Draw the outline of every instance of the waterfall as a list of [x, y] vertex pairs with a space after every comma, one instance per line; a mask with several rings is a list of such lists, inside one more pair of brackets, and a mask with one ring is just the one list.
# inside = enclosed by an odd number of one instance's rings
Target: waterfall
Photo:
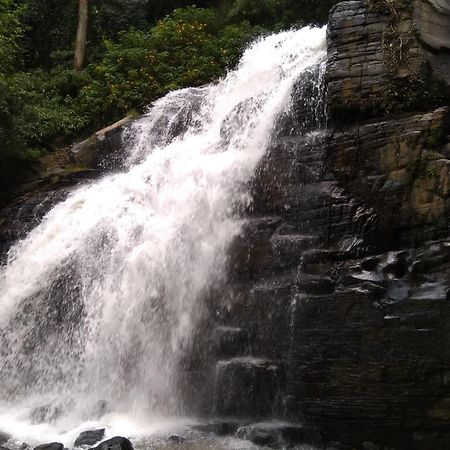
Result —
[[251, 203], [249, 183], [269, 144], [276, 118], [290, 109], [292, 88], [302, 73], [325, 58], [325, 29], [305, 28], [280, 33], [258, 40], [246, 50], [237, 68], [219, 82], [203, 87], [175, 91], [156, 102], [124, 135], [125, 166], [123, 170], [78, 188], [46, 215], [40, 224], [10, 250], [7, 262], [0, 272], [0, 408], [0, 429], [10, 427], [15, 419], [23, 427], [46, 423], [63, 430], [114, 412], [133, 417], [180, 414], [180, 358], [188, 351], [194, 331], [202, 319], [205, 302], [213, 289], [225, 281], [228, 248], [241, 230], [243, 222], [241, 211]]

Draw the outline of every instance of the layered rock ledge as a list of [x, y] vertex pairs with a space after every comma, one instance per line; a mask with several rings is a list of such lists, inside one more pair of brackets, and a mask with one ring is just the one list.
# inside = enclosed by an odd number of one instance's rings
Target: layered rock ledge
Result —
[[[304, 422], [317, 431], [316, 442], [326, 445], [338, 441], [343, 448], [448, 449], [450, 433], [449, 361], [450, 351], [450, 199], [450, 97], [449, 2], [426, 0], [408, 2], [345, 1], [331, 11], [328, 34], [329, 57], [326, 74], [328, 126], [312, 136], [301, 112], [297, 111], [296, 133], [282, 133], [262, 163], [255, 181], [255, 211], [244, 240], [235, 252], [235, 289], [215, 307], [221, 311], [216, 329], [235, 330], [235, 339], [227, 336], [228, 347], [218, 353], [216, 397], [227, 412], [245, 404], [240, 414], [249, 414], [244, 379], [255, 378], [254, 386], [263, 386], [268, 374], [261, 372], [262, 359], [277, 369], [277, 383], [269, 396], [266, 389], [259, 399], [266, 404], [252, 403], [254, 409]], [[223, 381], [227, 360], [232, 366], [227, 383]], [[248, 366], [255, 357], [254, 371]], [[228, 392], [228, 403], [222, 400]]]

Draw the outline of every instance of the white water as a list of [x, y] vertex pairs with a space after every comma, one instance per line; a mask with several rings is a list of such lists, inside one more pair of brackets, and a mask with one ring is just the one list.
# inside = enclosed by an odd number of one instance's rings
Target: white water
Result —
[[[158, 424], [157, 416], [180, 414], [179, 365], [203, 313], [203, 301], [211, 290], [219, 285], [226, 271], [227, 249], [241, 229], [238, 211], [251, 201], [247, 186], [268, 145], [276, 117], [290, 107], [292, 87], [303, 71], [325, 57], [325, 30], [305, 28], [268, 37], [252, 45], [245, 53], [237, 69], [220, 82], [203, 88], [177, 91], [156, 102], [145, 118], [136, 122], [127, 136], [127, 170], [78, 189], [46, 215], [40, 225], [10, 251], [9, 260], [0, 273], [0, 397], [0, 429], [11, 432], [19, 439], [32, 441], [59, 440], [70, 447], [78, 431], [100, 425], [109, 427], [110, 432], [135, 435], [151, 432]], [[33, 408], [51, 405], [39, 420], [32, 416]], [[186, 129], [177, 138], [172, 137], [180, 122]]]

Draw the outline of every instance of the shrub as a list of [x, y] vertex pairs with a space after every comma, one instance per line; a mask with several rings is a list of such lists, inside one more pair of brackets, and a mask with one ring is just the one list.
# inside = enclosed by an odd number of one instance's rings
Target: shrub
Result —
[[236, 62], [245, 42], [262, 32], [261, 28], [251, 27], [248, 22], [223, 29], [217, 17], [212, 11], [193, 7], [175, 10], [172, 15], [158, 22], [156, 26], [146, 32], [135, 30], [121, 33], [117, 42], [105, 41], [103, 56], [99, 62], [88, 66], [86, 72], [88, 81], [79, 89], [79, 94], [72, 102], [72, 108], [83, 117], [87, 117], [92, 129], [122, 117], [130, 110], [140, 110], [157, 98], [174, 89], [205, 84], [223, 75], [228, 67]]

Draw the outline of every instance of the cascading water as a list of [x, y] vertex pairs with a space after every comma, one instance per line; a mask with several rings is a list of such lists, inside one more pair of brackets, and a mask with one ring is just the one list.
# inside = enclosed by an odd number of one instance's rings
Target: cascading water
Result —
[[325, 57], [325, 29], [305, 28], [266, 37], [249, 47], [236, 70], [217, 83], [201, 88], [176, 91], [156, 102], [146, 115], [130, 128], [125, 136], [127, 155], [123, 172], [111, 175], [76, 190], [63, 202], [54, 207], [25, 239], [14, 246], [0, 275], [0, 392], [1, 398], [0, 429], [32, 429], [42, 422], [35, 434], [68, 430], [85, 421], [102, 417], [103, 423], [114, 413], [132, 418], [179, 414], [179, 359], [189, 348], [192, 335], [202, 317], [204, 298], [225, 278], [228, 248], [243, 226], [238, 211], [251, 201], [248, 184], [268, 145], [276, 118], [290, 107], [292, 87], [302, 73]]

